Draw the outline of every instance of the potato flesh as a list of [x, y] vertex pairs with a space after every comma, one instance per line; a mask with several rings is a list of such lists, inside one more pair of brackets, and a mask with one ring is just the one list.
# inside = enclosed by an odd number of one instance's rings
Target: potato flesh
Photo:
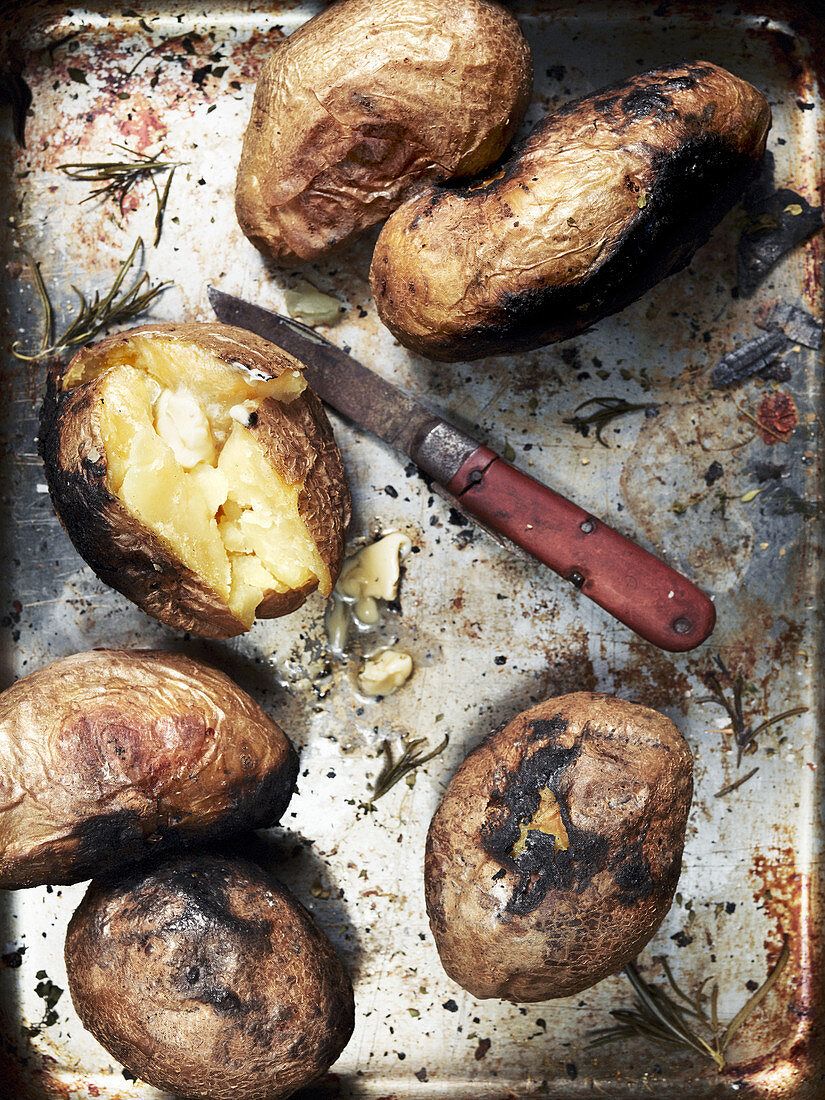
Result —
[[268, 398], [289, 401], [305, 388], [300, 372], [288, 372], [280, 377], [255, 379], [203, 349], [169, 340], [139, 338], [67, 382], [69, 387], [104, 373], [99, 414], [100, 431], [105, 447], [109, 488], [133, 514], [172, 549], [179, 559], [221, 597], [247, 628], [252, 625], [258, 605], [267, 593], [298, 590], [323, 574], [323, 562], [299, 512], [300, 483], [289, 485], [271, 465], [244, 421]]
[[555, 795], [547, 787], [540, 791], [540, 803], [534, 814], [527, 820], [519, 824], [519, 836], [512, 849], [512, 858], [516, 858], [525, 850], [529, 831], [537, 831], [554, 837], [556, 851], [569, 850], [569, 838], [561, 816], [560, 810]]

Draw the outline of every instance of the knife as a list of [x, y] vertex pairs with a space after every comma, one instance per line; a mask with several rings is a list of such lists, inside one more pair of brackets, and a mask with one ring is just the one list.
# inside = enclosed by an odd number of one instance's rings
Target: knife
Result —
[[218, 320], [256, 333], [303, 362], [308, 385], [333, 409], [405, 454], [451, 496], [471, 518], [525, 550], [643, 638], [665, 650], [677, 653], [695, 648], [709, 636], [715, 623], [715, 606], [699, 588], [674, 569], [586, 511], [502, 459], [497, 454], [429, 410], [307, 326], [209, 286], [208, 295]]

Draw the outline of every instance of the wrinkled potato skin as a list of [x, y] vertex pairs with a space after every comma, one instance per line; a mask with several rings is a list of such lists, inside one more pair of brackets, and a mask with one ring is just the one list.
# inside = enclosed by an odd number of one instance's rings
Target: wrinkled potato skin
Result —
[[649, 72], [566, 105], [542, 120], [491, 179], [463, 188], [431, 188], [398, 209], [381, 231], [372, 260], [371, 285], [381, 319], [402, 344], [433, 360], [455, 361], [526, 350], [568, 338], [635, 300], [662, 279], [684, 267], [737, 198], [764, 153], [771, 111], [759, 90], [711, 63], [696, 62]]
[[[592, 985], [632, 960], [652, 937], [670, 907], [680, 872], [686, 823], [692, 795], [692, 755], [682, 735], [669, 720], [654, 710], [606, 695], [576, 692], [546, 701], [516, 716], [469, 754], [450, 783], [430, 825], [425, 854], [426, 909], [445, 972], [476, 997], [528, 1002], [568, 996]], [[551, 836], [527, 834], [535, 838], [514, 861], [511, 854], [519, 826], [538, 808], [539, 789], [548, 786], [557, 799], [571, 848], [555, 852]]]
[[13, 889], [43, 884], [70, 884], [172, 847], [276, 823], [290, 801], [299, 760], [287, 737], [250, 697], [221, 672], [179, 654], [121, 650], [96, 650], [64, 658], [14, 683], [0, 695], [0, 888]]
[[[102, 379], [91, 380], [64, 394], [60, 381], [80, 360], [100, 358], [137, 336], [169, 337], [208, 349], [226, 361], [275, 377], [304, 366], [289, 354], [253, 334], [233, 326], [206, 323], [145, 325], [104, 339], [79, 350], [59, 377], [50, 376], [41, 413], [39, 445], [53, 506], [76, 549], [100, 579], [133, 601], [145, 612], [169, 626], [204, 637], [224, 639], [246, 632], [246, 628], [220, 596], [179, 560], [176, 554], [134, 516], [108, 488], [105, 449], [100, 433], [98, 395]], [[261, 404], [256, 425], [251, 429], [275, 470], [289, 483], [305, 481], [299, 501], [300, 512], [330, 574], [330, 591], [343, 563], [345, 533], [351, 514], [350, 496], [341, 457], [322, 404], [308, 388], [288, 405], [269, 399]], [[292, 592], [269, 594], [258, 607], [257, 618], [275, 618], [295, 611], [318, 585], [314, 582]]]
[[415, 190], [431, 182], [478, 173], [502, 154], [524, 115], [532, 89], [532, 67], [529, 49], [513, 16], [492, 0], [341, 0], [295, 31], [267, 60], [259, 80], [239, 166], [236, 190], [236, 211], [241, 228], [254, 245], [279, 266], [292, 267], [317, 259], [386, 217]]
[[93, 882], [69, 924], [65, 952], [71, 997], [82, 1021], [103, 1046], [135, 1075], [160, 1089], [196, 1100], [279, 1100], [316, 1078], [337, 1058], [351, 1035], [355, 1013], [350, 979], [330, 942], [286, 888], [250, 863], [200, 855], [167, 862], [147, 872]]

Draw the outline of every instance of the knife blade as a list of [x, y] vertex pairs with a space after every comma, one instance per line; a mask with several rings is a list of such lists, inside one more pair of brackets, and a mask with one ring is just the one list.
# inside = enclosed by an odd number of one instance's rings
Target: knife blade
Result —
[[333, 409], [405, 454], [457, 501], [458, 507], [485, 528], [503, 536], [563, 577], [614, 617], [648, 641], [667, 651], [680, 652], [695, 648], [710, 635], [716, 620], [714, 604], [692, 581], [596, 517], [512, 465], [383, 378], [307, 326], [210, 286], [207, 293], [218, 320], [254, 332], [291, 354], [303, 364], [308, 385]]

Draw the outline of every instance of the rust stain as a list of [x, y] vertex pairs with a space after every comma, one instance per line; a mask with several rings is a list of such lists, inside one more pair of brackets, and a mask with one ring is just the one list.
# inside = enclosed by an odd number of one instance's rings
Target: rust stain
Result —
[[818, 1100], [825, 1094], [825, 1039], [822, 1016], [823, 992], [822, 965], [823, 957], [822, 900], [815, 891], [812, 875], [797, 868], [794, 848], [789, 844], [770, 855], [756, 853], [750, 873], [762, 883], [753, 890], [754, 898], [775, 925], [775, 934], [765, 940], [768, 966], [775, 964], [783, 937], [787, 936], [791, 947], [790, 961], [776, 988], [786, 1005], [783, 1028], [770, 1027], [771, 1036], [784, 1029], [785, 1035], [773, 1049], [744, 1063], [728, 1066], [724, 1073], [735, 1078], [748, 1096], [808, 1098]]
[[646, 643], [633, 639], [629, 642], [627, 664], [613, 671], [614, 691], [621, 696], [655, 709], [678, 706], [684, 711], [692, 688], [696, 682], [692, 675], [681, 669], [665, 654]]
[[819, 301], [823, 285], [823, 279], [822, 270], [825, 259], [825, 252], [822, 233], [818, 233], [807, 242], [807, 246], [804, 256], [804, 283], [806, 295], [811, 302]]
[[[789, 36], [783, 31], [777, 31], [769, 26], [767, 17], [747, 30], [749, 36], [766, 38], [773, 51], [774, 57], [781, 66], [789, 69], [796, 91], [806, 91], [816, 81], [821, 85], [825, 79], [825, 29], [819, 11], [819, 5], [809, 0], [805, 3], [798, 0], [766, 0], [761, 9], [760, 14], [786, 24], [793, 34], [795, 41], [792, 47], [785, 41]], [[801, 46], [808, 47], [802, 52]]]
[[603, 690], [588, 652], [588, 632], [584, 626], [571, 626], [565, 631], [566, 646], [563, 652], [556, 648], [546, 649], [547, 669], [542, 676], [540, 686], [540, 698], [549, 698], [576, 691], [594, 691]]
[[[777, 938], [787, 935], [794, 939], [798, 938], [799, 912], [799, 893], [800, 873], [796, 870], [794, 848], [789, 844], [769, 856], [758, 852], [754, 857], [751, 872], [763, 884], [754, 890], [754, 898], [758, 907], [763, 909], [775, 925]], [[766, 940], [764, 946], [770, 953], [776, 946], [774, 941]]]
[[765, 443], [772, 446], [778, 442], [787, 442], [798, 422], [798, 414], [795, 403], [791, 394], [784, 391], [777, 391], [763, 395], [757, 409], [757, 420], [760, 435]]
[[153, 109], [145, 95], [134, 91], [130, 103], [130, 108], [125, 118], [116, 120], [116, 125], [124, 139], [138, 151], [144, 150], [166, 136], [168, 128], [157, 111]]

